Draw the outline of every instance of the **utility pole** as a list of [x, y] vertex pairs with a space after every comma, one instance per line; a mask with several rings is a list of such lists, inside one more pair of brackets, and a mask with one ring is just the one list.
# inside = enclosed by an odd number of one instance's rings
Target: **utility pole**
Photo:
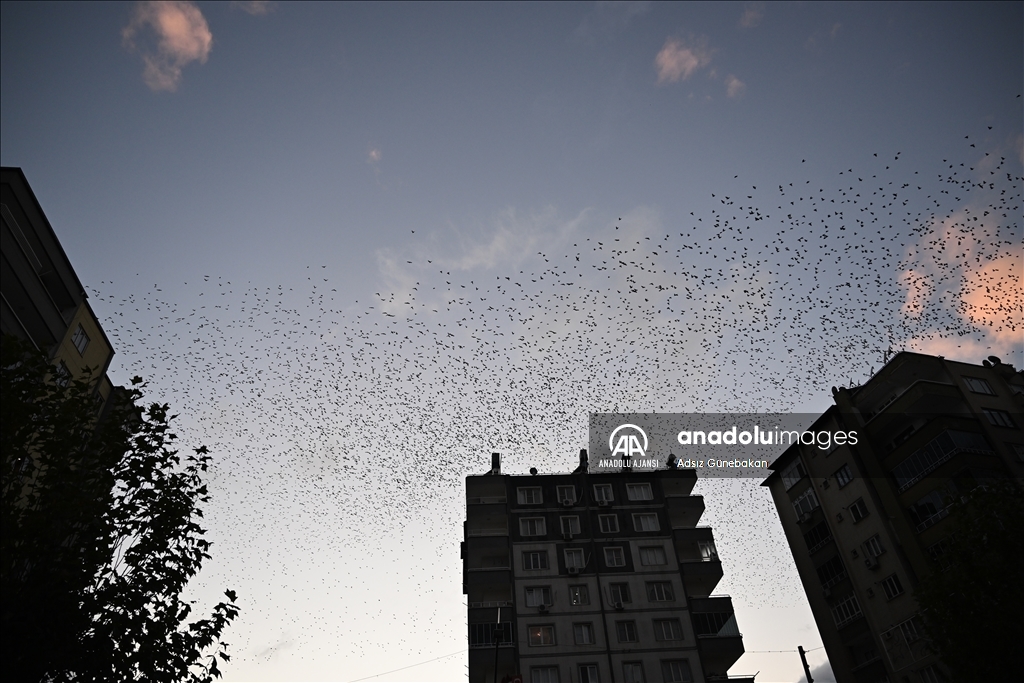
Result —
[[813, 683], [813, 679], [811, 675], [809, 667], [806, 659], [805, 652], [802, 646], [798, 646], [798, 651], [801, 658], [803, 667], [807, 678], [807, 683]]

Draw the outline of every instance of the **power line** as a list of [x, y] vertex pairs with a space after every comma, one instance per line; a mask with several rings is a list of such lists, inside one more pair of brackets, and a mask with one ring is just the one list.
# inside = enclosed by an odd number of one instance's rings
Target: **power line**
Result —
[[350, 683], [356, 683], [359, 681], [365, 681], [380, 676], [400, 671], [436, 661], [459, 654], [463, 653], [468, 651], [468, 647], [464, 649], [431, 659], [396, 669], [368, 676], [359, 679], [355, 679]]

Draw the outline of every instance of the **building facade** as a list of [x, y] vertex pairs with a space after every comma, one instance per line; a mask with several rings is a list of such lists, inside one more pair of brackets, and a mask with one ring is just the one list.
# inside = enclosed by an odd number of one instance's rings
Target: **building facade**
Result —
[[[543, 475], [501, 475], [499, 455], [494, 453], [491, 472], [466, 478], [467, 512], [462, 547], [464, 592], [468, 602], [469, 680], [474, 683], [511, 680], [520, 675], [528, 683], [667, 682], [697, 682], [721, 680], [744, 651], [730, 597], [711, 595], [723, 575], [711, 528], [696, 526], [704, 510], [703, 496], [690, 495], [697, 478], [694, 470], [674, 469], [589, 472], [585, 450], [574, 473]], [[753, 683], [753, 677], [729, 679]]]
[[84, 377], [86, 368], [91, 369], [98, 399], [106, 403], [113, 389], [106, 373], [113, 356], [113, 349], [88, 302], [86, 293], [32, 190], [20, 168], [4, 167], [0, 171], [0, 216], [2, 223], [0, 234], [0, 325], [3, 333], [19, 337], [46, 352], [56, 366], [58, 381]]
[[772, 465], [774, 472], [765, 482], [773, 497], [831, 665], [839, 683], [937, 683], [948, 678], [923, 636], [922, 617], [913, 592], [921, 579], [949, 564], [943, 548], [950, 531], [949, 511], [951, 503], [985, 480], [1008, 479], [1024, 482], [1024, 374], [992, 357], [979, 366], [916, 353], [900, 352], [863, 386], [833, 390], [835, 402], [809, 430], [857, 431], [857, 443], [822, 448], [793, 444]]

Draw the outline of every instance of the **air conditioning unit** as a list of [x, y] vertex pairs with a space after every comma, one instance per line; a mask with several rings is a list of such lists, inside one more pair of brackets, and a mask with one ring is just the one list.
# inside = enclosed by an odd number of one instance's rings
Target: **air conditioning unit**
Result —
[[543, 604], [538, 605], [538, 611], [542, 613], [544, 613], [548, 612], [549, 606], [545, 604], [541, 603]]
[[571, 566], [573, 567], [568, 567], [567, 570], [569, 575], [578, 575], [580, 571], [580, 567]]
[[573, 534], [568, 532], [562, 534], [565, 541], [571, 541], [573, 538]]
[[878, 558], [871, 556], [865, 558], [865, 566], [870, 569], [877, 569], [879, 565]]
[[616, 602], [614, 603], [613, 604], [613, 608], [617, 610], [623, 610], [624, 606], [622, 602]]
[[573, 500], [569, 498], [566, 498], [561, 501], [562, 506], [565, 507], [571, 507], [575, 504]]
[[602, 499], [597, 501], [598, 506], [602, 507], [606, 507], [609, 505], [609, 501], [607, 500]]

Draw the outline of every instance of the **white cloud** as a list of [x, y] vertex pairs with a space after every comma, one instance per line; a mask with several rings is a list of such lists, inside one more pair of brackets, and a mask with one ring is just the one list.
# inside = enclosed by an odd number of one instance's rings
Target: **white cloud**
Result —
[[745, 4], [743, 13], [741, 15], [739, 22], [740, 27], [745, 28], [752, 28], [758, 25], [764, 16], [764, 2], [749, 2]]
[[382, 157], [382, 153], [380, 149], [376, 148], [371, 148], [368, 152], [367, 157], [367, 161], [372, 165], [376, 165], [381, 161]]
[[658, 82], [676, 82], [687, 79], [698, 70], [705, 67], [710, 63], [712, 51], [707, 47], [705, 40], [691, 41], [689, 45], [678, 39], [669, 38], [655, 58], [655, 64], [658, 71]]
[[727, 95], [731, 98], [735, 98], [741, 95], [745, 91], [746, 87], [745, 83], [740, 80], [735, 76], [730, 74], [725, 81], [727, 91]]
[[[154, 91], [176, 91], [181, 79], [183, 67], [194, 61], [205, 63], [212, 48], [212, 34], [207, 23], [200, 10], [191, 2], [179, 1], [155, 2], [149, 1], [136, 4], [130, 23], [122, 30], [123, 45], [128, 49], [141, 55], [144, 63], [143, 77], [147, 85]], [[157, 43], [152, 44], [154, 36]]]

